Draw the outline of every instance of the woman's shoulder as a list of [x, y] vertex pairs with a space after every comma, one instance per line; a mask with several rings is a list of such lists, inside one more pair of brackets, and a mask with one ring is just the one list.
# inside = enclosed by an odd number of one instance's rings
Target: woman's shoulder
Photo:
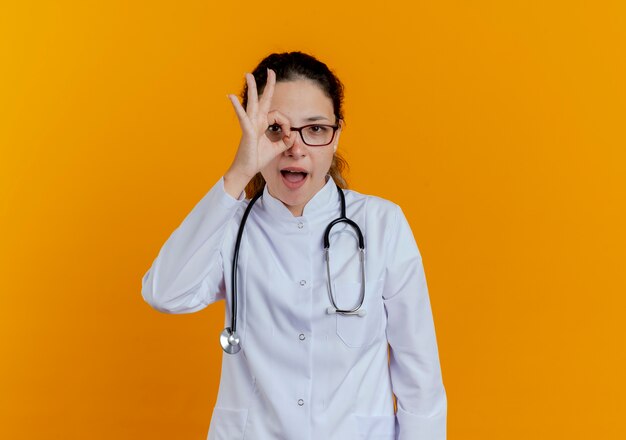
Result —
[[397, 211], [401, 210], [400, 206], [391, 200], [375, 195], [362, 193], [354, 189], [345, 189], [344, 192], [346, 195], [346, 203], [349, 205], [360, 205], [362, 208], [367, 210], [368, 214], [372, 214], [384, 216], [389, 215], [396, 215]]

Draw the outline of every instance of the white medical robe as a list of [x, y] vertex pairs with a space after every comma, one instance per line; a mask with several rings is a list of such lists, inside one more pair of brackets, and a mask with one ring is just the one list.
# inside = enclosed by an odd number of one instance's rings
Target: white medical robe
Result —
[[[340, 215], [340, 199], [334, 179], [328, 177], [325, 186], [305, 205], [302, 216], [296, 217], [265, 188], [262, 197], [255, 202], [246, 223], [239, 254], [237, 327], [242, 349], [234, 355], [223, 353], [220, 386], [208, 433], [208, 440], [350, 440], [354, 439], [399, 440], [442, 440], [446, 438], [447, 398], [441, 375], [433, 318], [421, 256], [408, 223], [400, 207], [387, 200], [345, 189], [347, 217], [359, 224], [365, 240], [365, 316], [330, 314], [326, 267], [323, 255], [323, 236], [327, 224]], [[163, 313], [194, 313], [219, 300], [225, 299], [225, 327], [231, 326], [231, 270], [237, 231], [248, 201], [242, 192], [237, 200], [225, 192], [222, 176], [170, 236], [142, 280], [142, 295], [146, 302]], [[361, 278], [356, 235], [351, 227], [342, 222], [331, 230], [330, 259], [333, 291], [339, 308], [353, 308], [360, 298]], [[216, 333], [214, 349], [222, 352]], [[397, 411], [395, 415], [392, 394], [397, 397]]]

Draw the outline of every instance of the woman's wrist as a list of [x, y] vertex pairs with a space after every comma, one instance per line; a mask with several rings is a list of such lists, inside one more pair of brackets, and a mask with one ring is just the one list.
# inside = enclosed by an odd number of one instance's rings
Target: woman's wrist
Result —
[[233, 197], [233, 198], [238, 199], [242, 192], [250, 181], [252, 177], [249, 177], [235, 169], [229, 168], [224, 175], [224, 185], [225, 191]]

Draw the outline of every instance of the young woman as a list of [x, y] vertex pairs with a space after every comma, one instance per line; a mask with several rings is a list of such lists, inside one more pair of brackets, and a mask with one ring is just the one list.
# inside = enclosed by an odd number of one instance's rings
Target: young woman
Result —
[[[247, 77], [241, 100], [229, 95], [243, 133], [232, 165], [199, 202], [167, 240], [142, 281], [142, 296], [153, 308], [166, 313], [192, 313], [224, 298], [227, 327], [219, 338], [224, 350], [220, 387], [209, 430], [208, 440], [335, 439], [441, 440], [446, 438], [447, 400], [441, 374], [434, 326], [421, 256], [401, 207], [387, 200], [349, 190], [341, 173], [345, 163], [337, 151], [343, 123], [343, 85], [324, 63], [300, 51], [268, 55]], [[394, 394], [397, 399], [397, 413], [394, 409]]]

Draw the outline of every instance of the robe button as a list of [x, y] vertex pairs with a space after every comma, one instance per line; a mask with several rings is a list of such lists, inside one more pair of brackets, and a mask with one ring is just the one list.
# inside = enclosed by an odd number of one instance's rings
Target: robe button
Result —
[[306, 280], [301, 280], [300, 283], [301, 286], [305, 286], [306, 284]]
[[302, 229], [304, 226], [305, 225], [301, 222], [297, 222], [299, 223], [297, 225], [299, 229]]
[[305, 336], [304, 334], [300, 334], [299, 337], [300, 340], [305, 340]]
[[305, 405], [304, 404], [304, 403], [303, 399], [299, 399], [298, 401], [298, 405], [301, 406]]

